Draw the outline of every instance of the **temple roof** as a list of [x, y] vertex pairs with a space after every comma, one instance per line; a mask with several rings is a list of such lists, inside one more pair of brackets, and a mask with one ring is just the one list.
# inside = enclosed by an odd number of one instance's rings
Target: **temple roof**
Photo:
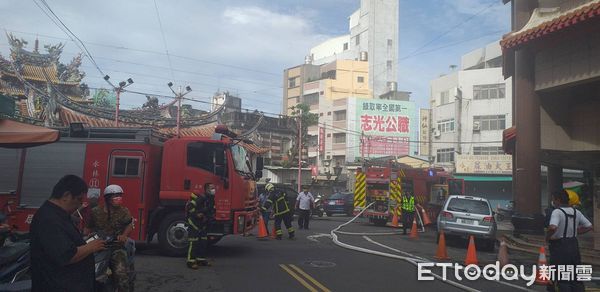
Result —
[[558, 8], [536, 8], [533, 12], [531, 17], [527, 24], [519, 31], [510, 33], [504, 36], [500, 43], [504, 50], [513, 48], [524, 44], [533, 40], [551, 35], [582, 22], [600, 18], [600, 0], [594, 0], [589, 3], [567, 11], [562, 11]]

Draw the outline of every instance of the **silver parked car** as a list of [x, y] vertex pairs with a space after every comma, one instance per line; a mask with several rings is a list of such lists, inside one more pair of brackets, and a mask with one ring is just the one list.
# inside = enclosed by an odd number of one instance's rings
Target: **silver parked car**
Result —
[[441, 212], [438, 217], [437, 226], [439, 231], [444, 231], [445, 235], [465, 237], [472, 235], [484, 242], [484, 249], [493, 251], [495, 246], [496, 238], [497, 225], [494, 219], [494, 214], [487, 199], [479, 197], [453, 195], [447, 199]]

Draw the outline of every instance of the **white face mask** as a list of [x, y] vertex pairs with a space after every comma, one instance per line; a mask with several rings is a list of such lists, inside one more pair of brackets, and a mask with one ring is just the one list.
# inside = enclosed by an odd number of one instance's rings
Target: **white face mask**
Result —
[[210, 189], [208, 192], [208, 194], [213, 195], [215, 195], [216, 191], [215, 189]]

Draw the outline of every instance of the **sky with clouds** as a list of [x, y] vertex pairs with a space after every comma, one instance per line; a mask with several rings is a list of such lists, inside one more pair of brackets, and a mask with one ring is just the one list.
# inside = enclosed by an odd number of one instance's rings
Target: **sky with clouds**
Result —
[[[220, 1], [198, 0], [148, 0], [126, 1], [115, 0], [89, 1], [45, 0], [48, 5], [70, 30], [82, 40], [103, 72], [109, 75], [115, 83], [131, 77], [136, 82], [127, 89], [154, 94], [172, 95], [166, 84], [171, 81], [177, 86], [191, 86], [193, 91], [187, 96], [205, 103], [187, 101], [195, 107], [206, 109], [213, 93], [220, 90], [227, 90], [243, 98], [243, 108], [256, 109], [271, 113], [279, 113], [281, 109], [283, 70], [302, 63], [310, 48], [329, 38], [348, 33], [348, 16], [360, 7], [360, 0], [228, 0]], [[412, 92], [412, 98], [419, 107], [428, 107], [429, 85], [430, 80], [450, 71], [449, 65], [460, 65], [461, 55], [500, 39], [510, 28], [510, 7], [497, 0], [399, 0], [399, 89]], [[2, 0], [0, 4], [0, 28], [28, 41], [30, 50], [36, 37], [44, 44], [63, 42], [65, 46], [61, 61], [68, 63], [81, 50], [40, 8], [41, 0]], [[84, 80], [90, 87], [107, 87], [100, 72], [85, 58], [82, 68], [87, 74]], [[143, 96], [123, 93], [121, 103], [124, 108], [139, 107], [146, 100]], [[0, 54], [7, 56], [9, 49], [7, 38], [0, 36]], [[162, 98], [161, 103], [170, 102], [168, 98]]]

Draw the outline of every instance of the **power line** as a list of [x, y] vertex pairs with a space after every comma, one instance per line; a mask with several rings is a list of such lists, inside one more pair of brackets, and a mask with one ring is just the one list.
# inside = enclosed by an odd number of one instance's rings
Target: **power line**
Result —
[[171, 61], [170, 55], [168, 50], [167, 43], [162, 24], [160, 17], [158, 6], [156, 0], [154, 0], [154, 4], [157, 18], [159, 25], [163, 43], [168, 61], [172, 78], [174, 78], [172, 62]]
[[418, 48], [409, 54], [405, 57], [402, 58], [405, 58], [412, 57], [413, 55], [417, 53], [421, 50], [437, 40], [446, 35], [457, 28], [470, 21], [484, 12], [496, 4], [496, 2], [492, 2], [492, 3], [479, 11], [475, 14], [472, 15], [463, 21], [453, 26], [439, 35], [435, 37]]
[[[257, 73], [268, 75], [277, 76], [281, 76], [281, 73], [276, 73], [264, 71], [259, 70], [235, 65], [228, 64], [212, 61], [174, 54], [169, 53], [170, 57], [191, 61], [225, 67]], [[91, 42], [82, 42], [89, 45], [90, 45], [128, 51], [137, 52], [160, 55], [167, 55], [163, 52], [161, 52], [137, 48], [133, 48], [121, 46]], [[5, 30], [15, 33], [17, 33], [54, 39], [70, 41], [74, 41], [72, 39], [48, 35], [11, 29], [4, 27]]]

